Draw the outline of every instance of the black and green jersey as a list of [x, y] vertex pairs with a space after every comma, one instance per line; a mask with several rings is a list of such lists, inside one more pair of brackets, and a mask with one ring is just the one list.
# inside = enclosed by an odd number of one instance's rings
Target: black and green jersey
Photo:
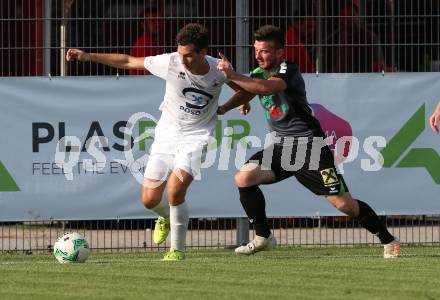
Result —
[[259, 95], [259, 99], [265, 111], [265, 116], [271, 130], [275, 131], [277, 136], [284, 137], [290, 136], [297, 137], [311, 137], [318, 136], [325, 137], [317, 119], [312, 115], [312, 111], [308, 103], [306, 96], [305, 84], [302, 76], [296, 64], [288, 62], [282, 62], [276, 71], [269, 75], [264, 73], [264, 69], [259, 67], [251, 72], [251, 77], [255, 78], [268, 79], [271, 77], [277, 77], [283, 79], [288, 87], [285, 90], [268, 96], [263, 95]]

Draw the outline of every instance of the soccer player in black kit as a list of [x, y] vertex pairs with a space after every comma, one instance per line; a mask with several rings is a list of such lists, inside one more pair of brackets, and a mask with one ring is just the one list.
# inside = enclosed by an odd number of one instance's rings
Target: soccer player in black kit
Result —
[[[358, 220], [360, 224], [370, 232], [376, 235], [384, 246], [384, 258], [394, 258], [400, 256], [400, 242], [387, 229], [370, 206], [366, 203], [352, 198], [342, 176], [337, 173], [332, 152], [324, 142], [325, 136], [317, 119], [313, 116], [306, 97], [305, 84], [296, 64], [284, 60], [284, 34], [278, 27], [266, 25], [259, 28], [254, 34], [255, 57], [259, 66], [248, 77], [234, 72], [229, 61], [222, 55], [218, 67], [230, 80], [245, 90], [236, 94], [227, 102], [218, 108], [218, 113], [223, 114], [232, 109], [242, 105], [242, 112], [246, 113], [250, 108], [248, 102], [257, 94], [265, 112], [265, 116], [271, 130], [275, 132], [275, 143], [269, 147], [254, 154], [240, 169], [236, 174], [235, 179], [240, 195], [240, 201], [248, 217], [254, 225], [256, 237], [246, 245], [236, 248], [234, 252], [248, 255], [259, 251], [273, 249], [277, 243], [268, 225], [265, 209], [265, 198], [259, 187], [260, 184], [272, 184], [293, 176], [303, 185], [317, 195], [322, 195], [340, 211]], [[293, 163], [299, 162], [304, 162], [301, 168], [291, 168]], [[284, 147], [290, 147], [284, 151], [288, 153], [287, 158], [283, 151]]]

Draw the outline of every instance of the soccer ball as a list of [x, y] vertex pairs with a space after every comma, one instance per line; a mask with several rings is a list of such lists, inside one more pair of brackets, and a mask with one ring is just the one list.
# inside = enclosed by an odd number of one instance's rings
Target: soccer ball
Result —
[[57, 260], [61, 263], [81, 263], [85, 262], [88, 257], [90, 253], [89, 243], [83, 236], [76, 232], [65, 233], [65, 234], [57, 240], [54, 246], [54, 255]]

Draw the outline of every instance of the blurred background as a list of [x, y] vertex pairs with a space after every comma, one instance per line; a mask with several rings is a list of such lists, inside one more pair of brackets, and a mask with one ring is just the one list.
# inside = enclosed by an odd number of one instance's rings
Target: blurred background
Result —
[[85, 75], [108, 75], [113, 74], [142, 75], [143, 72], [131, 72], [109, 68], [96, 64], [66, 64], [62, 58], [66, 48], [75, 47], [94, 52], [114, 52], [130, 54], [136, 56], [145, 56], [175, 51], [175, 35], [184, 24], [196, 21], [207, 26], [211, 32], [210, 54], [216, 56], [218, 51], [224, 52], [236, 66], [241, 64], [243, 73], [254, 66], [252, 50], [252, 32], [261, 25], [270, 24], [280, 26], [286, 33], [286, 57], [296, 62], [303, 73], [320, 72], [330, 73], [387, 72], [426, 72], [439, 71], [440, 61], [440, 1], [434, 0], [208, 0], [2, 0], [0, 5], [0, 76]]

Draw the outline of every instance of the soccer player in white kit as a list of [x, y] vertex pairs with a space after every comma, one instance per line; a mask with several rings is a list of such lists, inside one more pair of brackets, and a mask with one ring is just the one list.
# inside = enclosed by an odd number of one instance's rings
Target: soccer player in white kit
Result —
[[[228, 83], [237, 92], [237, 96], [244, 91], [237, 90], [237, 86], [228, 82], [223, 73], [217, 70], [218, 59], [206, 55], [209, 41], [208, 29], [199, 24], [191, 23], [181, 29], [176, 38], [177, 46], [177, 52], [142, 58], [119, 54], [109, 54], [87, 53], [77, 49], [69, 49], [66, 56], [66, 60], [92, 61], [119, 68], [134, 69], [146, 69], [152, 74], [166, 80], [166, 87], [164, 100], [161, 106], [162, 114], [155, 129], [155, 138], [151, 148], [151, 154], [145, 171], [142, 189], [142, 201], [145, 207], [157, 213], [159, 217], [156, 223], [154, 234], [154, 241], [159, 244], [166, 240], [168, 233], [171, 232], [171, 249], [162, 260], [169, 261], [178, 261], [184, 259], [186, 233], [189, 219], [188, 207], [185, 201], [185, 194], [194, 177], [199, 173], [202, 160], [207, 148], [209, 138], [216, 124], [217, 116], [218, 100], [223, 83]], [[167, 186], [168, 202], [162, 195]]]

